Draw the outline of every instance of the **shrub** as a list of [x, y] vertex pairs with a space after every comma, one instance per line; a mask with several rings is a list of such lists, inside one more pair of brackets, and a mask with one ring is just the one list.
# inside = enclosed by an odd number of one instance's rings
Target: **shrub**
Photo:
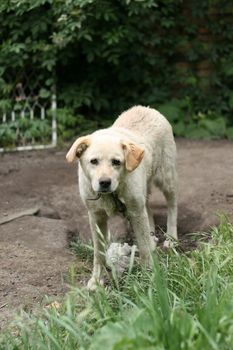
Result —
[[[58, 0], [14, 1], [2, 0], [0, 7], [1, 35], [2, 41], [0, 55], [0, 109], [7, 109], [6, 100], [14, 94], [15, 83], [20, 82], [25, 85], [30, 79], [31, 89], [40, 95], [47, 96], [53, 85], [57, 85], [59, 108], [69, 110], [69, 115], [76, 116], [73, 126], [76, 130], [76, 134], [80, 132], [80, 115], [85, 116], [85, 120], [93, 120], [95, 125], [105, 125], [123, 110], [135, 104], [142, 104], [157, 108], [165, 104], [167, 109], [171, 102], [175, 115], [174, 100], [180, 100], [184, 106], [179, 107], [182, 112], [179, 122], [175, 120], [175, 132], [179, 135], [205, 138], [232, 137], [232, 118], [233, 104], [232, 83], [233, 35], [231, 22], [232, 4], [230, 0], [202, 1], [186, 1], [172, 0], [167, 1], [147, 0], [138, 1], [124, 0], [75, 0], [63, 2]], [[187, 101], [192, 108], [192, 113], [186, 113]], [[67, 137], [62, 130], [61, 136]]]

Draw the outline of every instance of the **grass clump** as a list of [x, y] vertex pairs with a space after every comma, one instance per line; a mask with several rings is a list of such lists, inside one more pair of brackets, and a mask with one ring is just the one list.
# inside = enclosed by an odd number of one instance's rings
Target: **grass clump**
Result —
[[209, 350], [233, 350], [233, 226], [223, 217], [219, 227], [213, 228], [211, 234], [211, 239], [207, 242], [201, 244], [200, 248], [187, 254], [178, 254], [175, 250], [167, 254], [161, 252], [155, 257], [152, 271], [144, 270], [137, 266], [118, 283], [113, 283], [111, 288], [100, 288], [94, 293], [89, 294], [84, 288], [74, 288], [66, 297], [63, 303], [58, 307], [44, 308], [39, 316], [30, 316], [26, 314], [16, 322], [13, 332], [4, 333], [1, 338], [0, 349], [49, 349], [60, 350], [64, 349], [117, 350], [153, 349], [164, 350]]

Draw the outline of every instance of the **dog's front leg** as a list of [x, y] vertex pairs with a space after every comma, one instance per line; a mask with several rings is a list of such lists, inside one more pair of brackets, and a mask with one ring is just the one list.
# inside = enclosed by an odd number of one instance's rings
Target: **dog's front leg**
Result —
[[139, 206], [135, 211], [135, 208], [131, 210], [128, 211], [130, 222], [134, 231], [138, 245], [139, 250], [140, 258], [143, 264], [148, 265], [146, 266], [151, 265], [152, 257], [151, 253], [156, 249], [156, 244], [157, 242], [154, 236], [151, 236], [150, 231], [151, 231], [149, 218], [147, 210], [146, 205], [143, 207]]
[[105, 268], [105, 247], [107, 236], [107, 217], [105, 213], [101, 212], [102, 213], [89, 212], [89, 219], [92, 236], [94, 249], [94, 254], [93, 269], [92, 276], [87, 285], [88, 289], [92, 290], [96, 289], [97, 285], [103, 285], [104, 283], [103, 277]]

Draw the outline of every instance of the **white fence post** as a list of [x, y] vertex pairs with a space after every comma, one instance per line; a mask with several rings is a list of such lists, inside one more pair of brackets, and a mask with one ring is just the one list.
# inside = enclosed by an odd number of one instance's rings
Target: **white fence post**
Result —
[[57, 144], [57, 119], [56, 121], [57, 113], [57, 104], [56, 95], [55, 92], [52, 96], [52, 107], [51, 105], [52, 113], [52, 145], [55, 147]]

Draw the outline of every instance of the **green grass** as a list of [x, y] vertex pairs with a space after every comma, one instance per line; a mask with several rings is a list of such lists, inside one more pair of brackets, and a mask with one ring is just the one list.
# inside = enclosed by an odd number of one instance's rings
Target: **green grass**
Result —
[[150, 350], [154, 349], [163, 350], [209, 350], [233, 350], [233, 227], [226, 218], [222, 217], [220, 226], [211, 230], [211, 239], [207, 242], [202, 242], [197, 250], [184, 254], [179, 254], [174, 250], [168, 254], [161, 251], [155, 259], [152, 271], [148, 271], [136, 266], [130, 274], [126, 274], [121, 281], [113, 281], [111, 288], [100, 288], [94, 293], [89, 294], [84, 288], [74, 288], [65, 298], [60, 308], [42, 309], [36, 316], [25, 314], [17, 321], [11, 330], [1, 335], [0, 349], [47, 349], [62, 350], [79, 349], [102, 350]]

